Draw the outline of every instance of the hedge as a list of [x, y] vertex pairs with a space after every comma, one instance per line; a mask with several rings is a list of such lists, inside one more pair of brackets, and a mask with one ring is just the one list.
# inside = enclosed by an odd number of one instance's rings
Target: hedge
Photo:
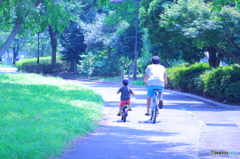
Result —
[[189, 65], [176, 66], [174, 67], [169, 69], [168, 67], [167, 72], [169, 80], [169, 85], [172, 89], [176, 89], [184, 92], [201, 93], [203, 90], [203, 86], [202, 82], [200, 78], [200, 74], [202, 74], [205, 70], [210, 69], [208, 64], [202, 63], [195, 63], [197, 64]]
[[230, 65], [232, 66], [223, 66], [213, 69], [210, 71], [205, 72], [205, 74], [200, 76], [204, 84], [204, 92], [211, 96], [212, 97], [219, 99], [226, 99], [230, 101], [240, 101], [240, 95], [237, 95], [239, 91], [240, 85], [239, 86], [240, 76], [240, 66], [234, 65]]
[[173, 89], [185, 92], [188, 92], [205, 96], [219, 100], [226, 100], [234, 102], [240, 102], [240, 66], [236, 65], [226, 66], [221, 66], [217, 68], [211, 68], [205, 63], [195, 63], [197, 64], [190, 65], [184, 64], [186, 65], [176, 66], [171, 68], [167, 68], [167, 72], [169, 81], [168, 89]]
[[68, 70], [70, 66], [69, 65], [69, 64], [65, 62], [60, 60], [60, 58], [57, 58], [57, 63], [52, 64], [51, 61], [51, 57], [41, 57], [39, 61], [39, 64], [37, 64], [37, 59], [35, 58], [23, 59], [16, 62], [16, 66], [19, 71], [21, 71], [31, 73], [41, 73], [45, 74], [57, 72], [64, 71]]

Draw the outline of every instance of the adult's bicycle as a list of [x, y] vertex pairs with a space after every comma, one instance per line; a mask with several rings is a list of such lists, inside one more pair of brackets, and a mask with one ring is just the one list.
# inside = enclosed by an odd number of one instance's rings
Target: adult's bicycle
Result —
[[152, 123], [155, 123], [156, 121], [156, 119], [159, 113], [158, 102], [159, 104], [159, 96], [158, 98], [159, 91], [158, 93], [159, 89], [154, 89], [154, 96], [152, 97], [151, 104], [150, 109], [151, 107], [151, 116], [150, 121], [151, 119]]

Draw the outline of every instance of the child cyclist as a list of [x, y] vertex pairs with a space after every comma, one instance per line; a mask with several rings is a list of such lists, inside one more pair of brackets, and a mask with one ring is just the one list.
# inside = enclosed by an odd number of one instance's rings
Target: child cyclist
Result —
[[[135, 95], [132, 90], [128, 87], [129, 82], [130, 81], [126, 78], [122, 80], [122, 84], [125, 85], [119, 89], [117, 93], [117, 94], [121, 93], [120, 102], [119, 111], [117, 115], [119, 116], [121, 115], [122, 105], [123, 107], [124, 103], [128, 103], [130, 105], [130, 94], [133, 95]], [[127, 110], [131, 111], [131, 110], [130, 106], [129, 109]]]

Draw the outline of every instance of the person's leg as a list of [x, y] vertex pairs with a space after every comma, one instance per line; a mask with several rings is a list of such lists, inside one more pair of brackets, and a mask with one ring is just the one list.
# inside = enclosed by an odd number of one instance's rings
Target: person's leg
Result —
[[148, 97], [147, 100], [147, 111], [146, 115], [149, 114], [151, 101], [151, 97]]
[[159, 86], [160, 92], [158, 93], [159, 101], [159, 105], [158, 103], [159, 109], [161, 109], [163, 108], [163, 92], [164, 88], [165, 87]]
[[150, 111], [151, 99], [154, 95], [153, 88], [155, 87], [151, 86], [148, 86], [147, 93], [147, 97], [148, 95], [147, 100], [147, 112], [144, 114], [148, 116]]
[[160, 92], [159, 95], [159, 100], [162, 100], [163, 98], [163, 92]]
[[120, 102], [118, 114], [116, 115], [120, 116], [121, 114], [122, 106], [122, 102]]
[[127, 101], [128, 105], [128, 111], [132, 111], [131, 103], [130, 100]]

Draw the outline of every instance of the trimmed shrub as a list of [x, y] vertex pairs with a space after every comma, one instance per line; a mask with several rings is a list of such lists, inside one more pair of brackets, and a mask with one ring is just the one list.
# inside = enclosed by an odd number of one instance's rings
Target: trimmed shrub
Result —
[[206, 70], [210, 68], [208, 64], [206, 63], [197, 63], [187, 67], [187, 65], [186, 65], [182, 67], [174, 67], [170, 69], [167, 69], [167, 71], [170, 83], [174, 89], [177, 89], [186, 92], [199, 93], [203, 92], [203, 87], [204, 89], [203, 83], [200, 77], [199, 76]]
[[168, 86], [166, 86], [170, 89], [174, 89], [178, 90], [180, 89], [179, 86], [179, 81], [178, 81], [180, 74], [179, 76], [179, 72], [185, 69], [187, 69], [185, 68], [189, 65], [186, 63], [183, 64], [169, 68], [166, 68], [168, 79]]
[[[201, 75], [202, 80], [204, 84], [204, 91], [212, 97], [219, 99], [224, 99], [228, 98], [225, 93], [226, 93], [226, 89], [232, 89], [233, 88], [229, 88], [231, 83], [232, 84], [238, 81], [240, 81], [240, 67], [236, 65], [233, 65], [229, 66], [223, 66], [213, 69], [210, 71], [205, 72], [205, 74]], [[239, 87], [238, 87], [234, 88], [236, 92]], [[227, 90], [229, 91], [231, 90]]]
[[240, 102], [240, 66], [236, 65], [226, 66], [221, 66], [217, 68], [209, 68], [208, 64], [197, 63], [189, 66], [185, 65], [180, 67], [176, 66], [171, 68], [166, 68], [168, 74], [169, 84], [168, 88], [202, 95], [219, 100], [224, 100], [226, 99], [231, 102]]
[[229, 84], [227, 88], [226, 86], [225, 92], [225, 95], [227, 100], [236, 102], [240, 102], [240, 81], [236, 81], [236, 82]]
[[60, 60], [58, 57], [57, 62], [58, 63], [52, 64], [51, 61], [51, 57], [41, 57], [38, 65], [37, 63], [37, 59], [35, 58], [27, 59], [23, 59], [16, 62], [16, 66], [19, 71], [22, 71], [32, 73], [41, 73], [45, 74], [62, 71], [65, 71], [69, 69], [69, 64], [65, 62]]

